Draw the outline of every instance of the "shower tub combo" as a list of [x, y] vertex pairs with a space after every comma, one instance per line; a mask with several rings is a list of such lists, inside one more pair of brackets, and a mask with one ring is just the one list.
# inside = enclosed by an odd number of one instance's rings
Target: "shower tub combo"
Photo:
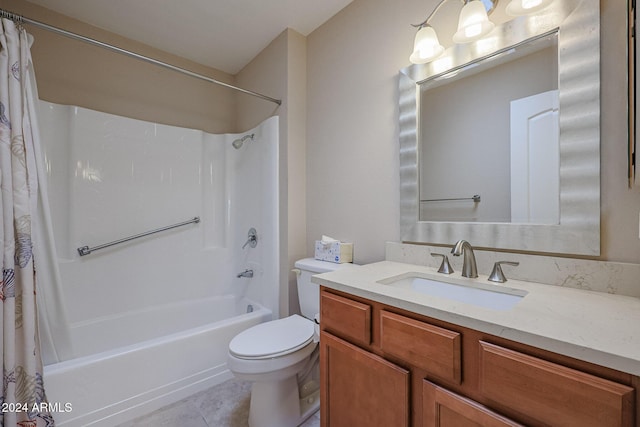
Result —
[[[243, 329], [271, 319], [278, 310], [278, 117], [270, 118], [244, 135], [214, 135], [195, 130], [144, 122], [79, 108], [42, 102], [39, 116], [49, 182], [48, 193], [57, 260], [46, 273], [38, 276], [51, 278], [39, 288], [40, 329], [45, 365], [45, 387], [49, 401], [59, 410], [53, 414], [58, 426], [112, 426], [137, 417], [231, 378], [226, 362], [229, 341]], [[253, 227], [256, 231], [254, 244], [248, 233]]]

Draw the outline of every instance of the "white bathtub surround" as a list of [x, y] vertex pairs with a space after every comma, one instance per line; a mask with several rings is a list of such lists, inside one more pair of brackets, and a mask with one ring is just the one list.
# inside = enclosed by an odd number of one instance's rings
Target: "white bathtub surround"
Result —
[[[504, 271], [507, 279], [515, 279], [559, 286], [634, 297], [640, 298], [640, 264], [599, 261], [572, 258], [525, 254], [482, 250], [474, 248], [479, 273], [489, 275], [496, 261], [515, 261], [521, 263], [516, 267], [505, 266]], [[409, 244], [394, 242], [386, 242], [386, 260], [433, 267], [437, 268], [440, 262], [439, 258], [432, 257], [431, 253], [447, 254], [450, 262], [456, 272], [462, 271], [462, 257], [452, 256], [450, 252], [455, 242], [449, 247]]]
[[[226, 350], [232, 337], [248, 327], [269, 320], [278, 309], [278, 117], [272, 117], [248, 132], [256, 137], [236, 150], [231, 143], [244, 134], [214, 135], [195, 130], [139, 121], [71, 106], [41, 103], [41, 117], [48, 136], [45, 147], [53, 221], [67, 317], [73, 357], [45, 352], [45, 380], [52, 383], [49, 399], [73, 404], [73, 412], [55, 414], [57, 426], [110, 426], [141, 415], [232, 377], [226, 367]], [[77, 247], [92, 247], [197, 217], [200, 221], [79, 256]], [[257, 230], [258, 243], [255, 248], [243, 247], [250, 227]], [[41, 327], [46, 328], [56, 320], [46, 315], [51, 301], [45, 300]], [[48, 337], [49, 350], [60, 343], [54, 330]], [[253, 277], [236, 277], [239, 272], [253, 269]]]

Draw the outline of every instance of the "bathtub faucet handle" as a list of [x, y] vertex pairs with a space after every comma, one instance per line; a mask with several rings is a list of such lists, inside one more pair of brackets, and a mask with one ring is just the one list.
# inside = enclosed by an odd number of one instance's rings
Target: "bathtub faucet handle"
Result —
[[255, 228], [250, 228], [248, 232], [248, 238], [247, 240], [242, 247], [243, 250], [248, 244], [251, 248], [256, 248], [258, 239], [257, 236], [257, 232]]

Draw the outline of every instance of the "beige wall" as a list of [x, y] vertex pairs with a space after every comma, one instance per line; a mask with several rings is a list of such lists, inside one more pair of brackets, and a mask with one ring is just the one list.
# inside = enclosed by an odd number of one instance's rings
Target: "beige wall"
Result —
[[[27, 25], [27, 30], [34, 35], [35, 41], [32, 47], [32, 54], [40, 98], [51, 102], [76, 105], [96, 110], [145, 120], [198, 129], [213, 133], [235, 132], [236, 126], [236, 111], [235, 106], [237, 95], [235, 91], [203, 81], [94, 46]], [[36, 20], [184, 68], [230, 84], [235, 84], [234, 76], [152, 48], [20, 0], [0, 0], [0, 7]]]
[[325, 234], [354, 243], [354, 260], [358, 263], [366, 263], [384, 259], [384, 241], [399, 241], [399, 186], [397, 82], [398, 70], [408, 64], [414, 32], [409, 24], [421, 21], [429, 9], [425, 0], [407, 0], [400, 3], [392, 0], [356, 0], [309, 36], [307, 40], [308, 69], [307, 110], [307, 252], [313, 254], [313, 241]]
[[288, 277], [289, 290], [290, 312], [299, 312], [299, 308], [296, 275], [291, 273], [291, 269], [295, 261], [306, 256], [306, 231], [307, 227], [306, 208], [306, 136], [307, 74], [306, 37], [289, 29], [289, 51], [287, 79], [288, 86], [287, 93], [288, 109], [287, 138], [287, 168], [286, 186], [287, 200], [287, 244], [286, 248], [288, 264], [283, 271], [283, 277]]
[[[399, 209], [397, 101], [397, 75], [399, 69], [407, 66], [415, 32], [409, 24], [422, 21], [436, 4], [436, 0], [406, 0], [400, 4], [392, 0], [355, 0], [352, 4], [308, 36], [307, 151], [307, 252], [313, 254], [312, 242], [323, 234], [354, 242], [355, 262], [365, 263], [384, 259], [384, 241], [397, 241], [399, 237]], [[628, 190], [626, 171], [627, 154], [626, 99], [626, 3], [618, 0], [601, 0], [601, 45], [601, 72], [602, 82], [601, 97], [602, 113], [601, 126], [602, 260], [640, 263], [640, 246], [638, 216], [640, 212], [640, 189]]]
[[239, 99], [237, 115], [239, 129], [249, 129], [270, 115], [278, 114], [280, 121], [280, 154], [279, 158], [280, 188], [280, 229], [281, 251], [280, 256], [281, 288], [280, 314], [285, 315], [299, 311], [295, 276], [291, 271], [296, 260], [306, 256], [306, 219], [305, 212], [306, 198], [305, 189], [306, 85], [306, 37], [288, 28], [281, 34], [237, 75], [237, 85], [281, 99], [283, 104], [279, 107], [245, 97]]

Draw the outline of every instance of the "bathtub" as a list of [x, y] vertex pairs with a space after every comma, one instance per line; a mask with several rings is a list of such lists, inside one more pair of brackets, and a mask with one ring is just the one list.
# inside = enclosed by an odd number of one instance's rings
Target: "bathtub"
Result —
[[[272, 311], [246, 299], [236, 300], [236, 296], [230, 295], [210, 299], [164, 306], [156, 309], [99, 319], [91, 322], [72, 326], [71, 333], [76, 359], [45, 366], [44, 377], [46, 392], [57, 427], [113, 426], [133, 419], [220, 383], [232, 377], [226, 365], [228, 344], [235, 335], [247, 328], [272, 319]], [[153, 337], [162, 326], [167, 324], [174, 329], [160, 337]]]

